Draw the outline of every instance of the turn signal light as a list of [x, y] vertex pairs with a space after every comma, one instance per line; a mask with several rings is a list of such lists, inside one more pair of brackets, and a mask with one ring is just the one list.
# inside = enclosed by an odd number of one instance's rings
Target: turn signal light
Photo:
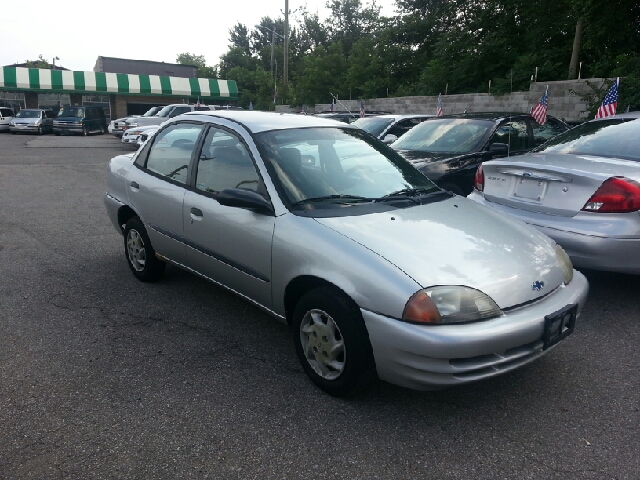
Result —
[[482, 165], [479, 165], [475, 174], [474, 183], [474, 188], [480, 192], [483, 192], [484, 186], [484, 175]]
[[582, 211], [601, 213], [621, 213], [632, 212], [640, 210], [640, 183], [624, 177], [611, 177], [604, 182], [587, 202], [582, 209]]
[[442, 323], [442, 318], [438, 309], [433, 301], [425, 291], [419, 291], [410, 299], [405, 308], [403, 315], [403, 320], [415, 323], [430, 324], [438, 324]]

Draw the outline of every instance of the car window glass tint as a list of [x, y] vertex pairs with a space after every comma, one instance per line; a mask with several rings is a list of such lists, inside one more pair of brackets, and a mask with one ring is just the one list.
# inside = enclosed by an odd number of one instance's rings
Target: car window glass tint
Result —
[[492, 139], [491, 143], [501, 143], [508, 144], [510, 152], [514, 152], [527, 150], [529, 147], [527, 126], [526, 122], [521, 120], [522, 121], [511, 121], [500, 126], [496, 131]]
[[402, 120], [388, 130], [387, 134], [392, 134], [399, 138], [401, 136], [416, 125], [421, 123], [421, 119], [417, 118], [409, 119]]
[[543, 125], [541, 125], [535, 121], [531, 121], [534, 143], [535, 146], [539, 146], [559, 134], [565, 131], [567, 129], [560, 123], [549, 120]]
[[640, 162], [640, 120], [627, 120], [614, 117], [610, 119], [588, 122], [574, 128], [553, 139], [538, 151], [550, 153], [562, 153], [580, 155], [590, 155], [626, 159]]
[[198, 138], [203, 126], [198, 125], [185, 124], [177, 124], [164, 129], [156, 138], [151, 148], [146, 166], [148, 170], [181, 183], [186, 183], [188, 166]]
[[188, 112], [192, 110], [188, 107], [177, 107], [171, 112], [170, 116], [173, 117]]
[[198, 190], [214, 193], [231, 188], [240, 188], [258, 192], [261, 182], [252, 160], [244, 144], [235, 136], [221, 129], [211, 128], [206, 137], [198, 164], [196, 179], [196, 186]]
[[401, 190], [414, 187], [433, 187], [432, 183], [412, 166], [403, 160], [393, 151], [386, 147], [382, 148], [370, 135], [358, 129], [341, 130], [341, 129], [318, 128], [268, 132], [257, 136], [268, 166], [272, 171], [272, 179], [283, 192], [287, 201], [294, 203], [310, 198], [340, 195], [347, 195], [376, 198]]
[[453, 154], [462, 154], [474, 151], [483, 143], [489, 129], [493, 127], [492, 123], [485, 120], [464, 119], [456, 118], [436, 119], [421, 123], [410, 130], [395, 142], [393, 148], [400, 150], [409, 150], [438, 153]]

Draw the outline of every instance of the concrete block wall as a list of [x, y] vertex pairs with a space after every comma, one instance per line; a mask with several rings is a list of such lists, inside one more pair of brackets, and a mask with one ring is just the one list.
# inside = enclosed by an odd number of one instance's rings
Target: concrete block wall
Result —
[[[548, 85], [549, 89], [548, 106], [548, 114], [565, 120], [569, 122], [579, 122], [587, 119], [587, 105], [575, 92], [582, 94], [592, 91], [584, 79], [580, 80], [532, 83], [528, 92], [514, 92], [502, 95], [493, 95], [486, 93], [447, 95], [442, 97], [444, 113], [481, 112], [502, 112], [527, 113], [539, 101]], [[371, 111], [384, 111], [396, 114], [424, 113], [436, 115], [438, 96], [410, 96], [403, 97], [364, 99], [365, 109]], [[336, 111], [349, 111], [358, 114], [360, 106], [360, 100], [341, 100], [336, 105]], [[307, 108], [307, 111], [329, 111], [331, 104], [318, 104], [313, 108]], [[276, 106], [276, 111], [289, 112], [300, 112], [299, 108], [293, 109], [288, 106]], [[599, 78], [594, 78], [587, 81], [598, 86], [606, 80]]]

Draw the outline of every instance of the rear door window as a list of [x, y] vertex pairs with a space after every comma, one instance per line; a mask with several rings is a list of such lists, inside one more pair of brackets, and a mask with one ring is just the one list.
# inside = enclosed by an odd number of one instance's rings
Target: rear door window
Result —
[[563, 124], [553, 119], [548, 119], [544, 125], [541, 125], [532, 119], [530, 122], [532, 129], [534, 146], [538, 146], [541, 145], [552, 138], [567, 130], [567, 127]]
[[168, 127], [158, 134], [154, 141], [149, 153], [146, 164], [146, 168], [150, 171], [158, 175], [182, 184], [186, 184], [187, 180], [188, 167], [197, 143], [197, 141], [202, 130], [202, 125], [188, 124], [176, 124]]

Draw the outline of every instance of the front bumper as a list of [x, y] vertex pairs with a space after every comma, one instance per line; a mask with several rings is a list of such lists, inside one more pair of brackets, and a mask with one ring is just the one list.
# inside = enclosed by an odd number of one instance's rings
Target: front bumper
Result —
[[56, 133], [83, 133], [83, 130], [82, 125], [63, 125], [65, 126], [58, 125], [54, 125], [53, 128], [53, 132]]
[[37, 132], [38, 130], [41, 126], [40, 125], [28, 124], [18, 124], [14, 125], [10, 125], [8, 129], [12, 132]]
[[588, 282], [581, 273], [574, 271], [573, 281], [568, 285], [560, 287], [554, 292], [537, 302], [506, 313], [497, 318], [468, 324], [421, 326], [407, 323], [366, 310], [361, 310], [367, 328], [375, 359], [378, 376], [385, 381], [417, 390], [433, 390], [488, 378], [511, 371], [540, 357], [554, 347], [543, 350], [543, 335], [546, 316], [558, 311], [570, 304], [578, 304], [578, 314], [584, 305], [588, 291]]

